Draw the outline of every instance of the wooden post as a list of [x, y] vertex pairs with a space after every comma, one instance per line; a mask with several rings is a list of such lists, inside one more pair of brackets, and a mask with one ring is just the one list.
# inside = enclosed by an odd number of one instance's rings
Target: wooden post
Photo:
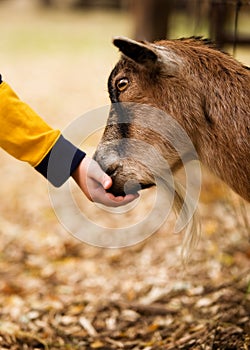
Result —
[[161, 39], [165, 39], [167, 36], [169, 15], [171, 11], [171, 0], [134, 0], [131, 5], [134, 16], [135, 26], [135, 32], [134, 37], [138, 40], [145, 40], [152, 41]]

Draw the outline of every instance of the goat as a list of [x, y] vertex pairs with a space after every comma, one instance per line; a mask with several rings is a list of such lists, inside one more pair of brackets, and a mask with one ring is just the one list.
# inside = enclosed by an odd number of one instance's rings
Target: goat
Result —
[[[106, 128], [95, 153], [94, 158], [113, 179], [111, 190], [115, 195], [132, 192], [155, 185], [155, 178], [160, 171], [159, 158], [146, 147], [142, 147], [138, 144], [142, 142], [153, 147], [169, 164], [170, 170], [174, 173], [188, 160], [197, 159], [197, 154], [200, 161], [219, 177], [244, 199], [250, 202], [250, 70], [228, 54], [222, 52], [206, 39], [192, 37], [186, 39], [164, 40], [153, 43], [136, 41], [122, 37], [116, 37], [112, 43], [121, 50], [122, 56], [111, 73], [108, 82], [109, 93], [112, 104]], [[176, 132], [175, 123], [171, 123], [168, 115], [184, 130], [191, 142], [187, 143]], [[177, 138], [181, 146], [181, 153], [173, 144]], [[155, 114], [155, 109], [162, 111]], [[131, 103], [136, 107], [130, 108]], [[179, 193], [178, 199], [183, 196]]]

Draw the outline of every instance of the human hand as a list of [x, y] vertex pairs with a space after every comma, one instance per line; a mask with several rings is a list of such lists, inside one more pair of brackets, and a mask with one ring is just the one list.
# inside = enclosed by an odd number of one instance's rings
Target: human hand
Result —
[[112, 186], [112, 179], [104, 172], [96, 161], [86, 155], [72, 175], [73, 178], [89, 200], [103, 204], [112, 207], [116, 207], [124, 205], [138, 198], [139, 194], [129, 194], [125, 196], [118, 196], [116, 197], [112, 194], [105, 191]]

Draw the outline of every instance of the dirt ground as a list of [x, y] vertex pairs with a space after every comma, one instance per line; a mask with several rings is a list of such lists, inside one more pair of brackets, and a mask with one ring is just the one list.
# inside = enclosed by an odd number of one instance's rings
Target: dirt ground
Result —
[[[188, 263], [183, 264], [181, 258], [182, 235], [173, 234], [174, 215], [155, 234], [137, 245], [128, 248], [110, 249], [97, 248], [77, 240], [59, 223], [50, 202], [46, 181], [27, 165], [15, 160], [1, 150], [0, 197], [0, 349], [22, 350], [39, 349], [53, 350], [58, 349], [105, 349], [162, 350], [183, 349], [204, 350], [225, 349], [250, 350], [250, 233], [244, 224], [241, 201], [215, 178], [204, 171], [202, 190], [198, 209], [202, 228], [201, 238]], [[111, 44], [111, 37], [115, 35], [131, 35], [131, 20], [125, 14], [109, 12], [102, 13], [96, 12], [77, 13], [37, 11], [27, 6], [27, 1], [13, 1], [9, 0], [0, 4], [0, 51], [1, 73], [23, 99], [27, 102], [54, 127], [63, 129], [75, 118], [90, 110], [109, 103], [106, 88], [107, 77], [118, 56]], [[99, 213], [99, 209], [82, 198], [82, 204], [86, 212]], [[250, 65], [248, 50], [238, 50], [238, 58]], [[141, 216], [150, 203], [150, 195], [142, 198]], [[119, 218], [119, 225], [125, 225], [131, 218], [123, 213]], [[106, 225], [112, 225], [112, 219], [104, 215], [100, 218]], [[245, 217], [249, 217], [249, 205], [245, 206]], [[89, 150], [95, 146], [90, 143]]]

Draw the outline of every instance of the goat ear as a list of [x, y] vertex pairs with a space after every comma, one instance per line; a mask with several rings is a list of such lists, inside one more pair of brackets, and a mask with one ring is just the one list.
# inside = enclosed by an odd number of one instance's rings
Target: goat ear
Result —
[[146, 65], [150, 65], [154, 64], [157, 60], [158, 59], [158, 55], [150, 48], [145, 44], [144, 43], [129, 39], [125, 37], [115, 37], [113, 40], [113, 44], [126, 56], [133, 60], [139, 64]]

